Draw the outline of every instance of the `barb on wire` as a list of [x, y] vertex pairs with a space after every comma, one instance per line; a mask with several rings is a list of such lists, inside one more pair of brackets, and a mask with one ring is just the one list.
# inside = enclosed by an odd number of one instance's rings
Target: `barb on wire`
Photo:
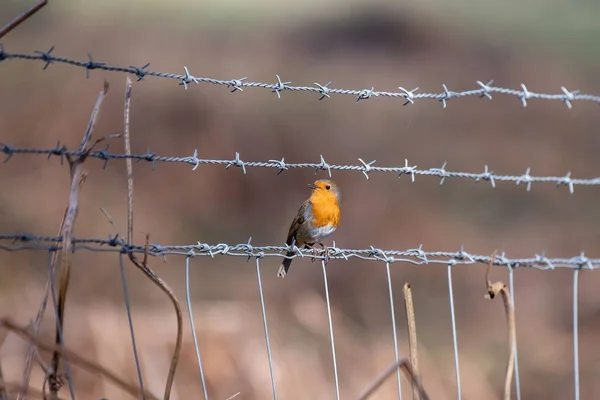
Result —
[[[163, 245], [157, 244], [129, 245], [118, 235], [107, 239], [93, 238], [72, 238], [72, 251], [83, 250], [103, 252], [120, 252], [130, 254], [141, 254], [155, 256], [177, 255], [186, 257], [205, 256], [215, 257], [219, 255], [249, 258], [284, 257], [292, 258], [307, 257], [322, 260], [326, 258], [347, 260], [351, 258], [392, 263], [397, 262], [405, 262], [417, 265], [435, 264], [458, 265], [489, 264], [491, 259], [489, 255], [470, 254], [462, 248], [457, 251], [425, 251], [421, 248], [402, 250], [384, 250], [373, 247], [366, 249], [344, 249], [333, 246], [328, 247], [326, 257], [323, 249], [316, 256], [312, 250], [294, 248], [290, 246], [256, 246], [246, 243], [232, 245], [223, 243], [213, 244], [198, 242], [192, 245]], [[509, 258], [504, 254], [495, 257], [492, 265], [516, 268], [533, 268], [541, 270], [560, 268], [583, 269], [600, 269], [600, 258], [589, 258], [583, 254], [567, 258], [548, 258], [543, 252], [527, 258]], [[10, 251], [33, 250], [58, 251], [62, 248], [63, 237], [40, 236], [27, 233], [19, 234], [0, 234], [0, 250]], [[290, 257], [282, 253], [287, 251], [296, 251]]]
[[[124, 160], [144, 161], [152, 164], [153, 170], [157, 162], [168, 163], [180, 163], [192, 165], [195, 171], [200, 165], [220, 165], [228, 169], [233, 166], [241, 169], [243, 173], [247, 174], [249, 168], [274, 168], [278, 174], [290, 169], [299, 168], [313, 169], [316, 174], [319, 170], [326, 171], [331, 178], [331, 170], [344, 171], [356, 171], [362, 173], [368, 180], [370, 173], [376, 172], [397, 174], [399, 178], [403, 175], [410, 175], [413, 183], [416, 176], [430, 176], [440, 179], [440, 184], [444, 183], [446, 179], [468, 179], [477, 182], [487, 180], [494, 189], [499, 181], [518, 184], [524, 183], [529, 192], [533, 183], [548, 183], [568, 187], [570, 194], [574, 193], [575, 186], [600, 186], [600, 177], [586, 178], [571, 178], [571, 171], [562, 176], [531, 176], [531, 168], [527, 168], [523, 175], [507, 175], [497, 174], [485, 165], [482, 172], [472, 172], [450, 171], [446, 169], [447, 163], [443, 164], [441, 168], [432, 168], [418, 169], [416, 165], [410, 165], [406, 158], [403, 166], [381, 166], [375, 165], [376, 159], [366, 163], [362, 158], [358, 158], [359, 163], [347, 165], [326, 163], [322, 155], [318, 163], [291, 163], [284, 160], [270, 159], [266, 161], [243, 161], [238, 151], [233, 159], [206, 159], [198, 158], [198, 153], [196, 149], [191, 156], [175, 157], [161, 156], [153, 153], [149, 150], [144, 154], [108, 153], [108, 145], [102, 150], [93, 150], [86, 154], [87, 158], [95, 158], [104, 161], [103, 169], [110, 160]], [[49, 158], [53, 156], [60, 157], [61, 161], [66, 157], [77, 157], [85, 154], [81, 151], [69, 150], [58, 141], [55, 148], [24, 148], [0, 142], [0, 152], [6, 155], [4, 163], [8, 162], [16, 155], [43, 155]]]
[[560, 101], [570, 109], [574, 101], [589, 101], [600, 103], [600, 95], [583, 94], [578, 90], [569, 90], [561, 85], [559, 93], [540, 93], [530, 91], [523, 83], [520, 90], [507, 88], [493, 85], [493, 80], [486, 83], [476, 80], [477, 88], [460, 91], [452, 91], [445, 84], [441, 84], [443, 91], [435, 93], [417, 92], [419, 88], [408, 90], [398, 85], [398, 91], [376, 91], [374, 87], [361, 89], [347, 89], [330, 87], [331, 82], [325, 85], [314, 82], [314, 86], [292, 86], [290, 81], [282, 81], [278, 74], [276, 83], [266, 83], [255, 81], [246, 81], [247, 77], [240, 79], [217, 79], [206, 77], [198, 77], [191, 75], [187, 67], [184, 67], [185, 74], [180, 74], [148, 70], [149, 62], [142, 67], [130, 66], [125, 67], [94, 61], [90, 53], [86, 61], [76, 60], [51, 54], [52, 48], [49, 52], [36, 51], [32, 53], [8, 53], [0, 47], [0, 61], [7, 60], [17, 60], [40, 61], [44, 62], [44, 70], [50, 63], [58, 63], [67, 64], [75, 67], [84, 68], [87, 76], [92, 69], [132, 74], [140, 81], [149, 76], [175, 80], [187, 90], [189, 83], [208, 83], [233, 88], [231, 92], [241, 91], [245, 88], [257, 88], [270, 90], [280, 98], [283, 91], [298, 92], [310, 92], [319, 95], [319, 101], [334, 95], [347, 95], [355, 98], [355, 103], [375, 97], [381, 97], [404, 100], [403, 106], [415, 104], [416, 100], [429, 99], [439, 101], [445, 109], [449, 101], [453, 99], [473, 96], [492, 100], [492, 94], [500, 94], [517, 97], [525, 108], [531, 99]]

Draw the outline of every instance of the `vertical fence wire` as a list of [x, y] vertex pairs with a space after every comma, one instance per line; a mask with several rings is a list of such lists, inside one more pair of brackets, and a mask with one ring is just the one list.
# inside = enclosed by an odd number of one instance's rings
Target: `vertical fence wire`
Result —
[[339, 400], [340, 397], [339, 392], [339, 385], [337, 364], [333, 328], [331, 310], [329, 291], [325, 261], [323, 259], [321, 262], [323, 273], [324, 283], [325, 289], [326, 301], [328, 316], [329, 328], [333, 362], [334, 374], [335, 387], [336, 395], [336, 400]]
[[256, 266], [257, 278], [261, 307], [264, 331], [269, 365], [271, 382], [273, 394], [274, 399], [277, 400], [277, 394], [274, 375], [271, 350], [269, 337], [266, 316], [266, 311], [263, 292], [262, 283], [260, 272], [260, 260], [257, 256], [256, 261]]
[[580, 396], [579, 379], [579, 366], [578, 333], [578, 287], [579, 269], [575, 269], [573, 279], [573, 349], [574, 371], [574, 385], [575, 395], [574, 399], [579, 400]]
[[[51, 289], [52, 300], [56, 321], [56, 325], [59, 338], [59, 343], [62, 349], [65, 347], [63, 333], [61, 327], [61, 323], [58, 310], [58, 302], [57, 298], [53, 271], [52, 264], [52, 259], [53, 251], [49, 251], [49, 261], [48, 265], [49, 269], [49, 277]], [[63, 352], [61, 355], [65, 364], [65, 371], [67, 379], [70, 395], [73, 400], [75, 400], [75, 396], [72, 379], [72, 376], [68, 359]], [[50, 371], [57, 375], [58, 375], [58, 371]]]
[[143, 381], [135, 337], [134, 329], [131, 312], [130, 298], [125, 274], [125, 270], [123, 260], [123, 254], [122, 251], [119, 255], [119, 263], [122, 283], [124, 296], [131, 338], [134, 356], [139, 383], [142, 394], [142, 398], [145, 400], [146, 399]]
[[[389, 294], [390, 304], [390, 309], [392, 325], [393, 335], [393, 340], [395, 356], [395, 361], [398, 365], [399, 357], [397, 338], [397, 333], [394, 302], [392, 283], [391, 278], [390, 263], [386, 262], [387, 277]], [[400, 368], [397, 368], [398, 399], [401, 400], [402, 398], [401, 377], [401, 373]]]
[[454, 350], [455, 372], [457, 388], [457, 399], [461, 400], [461, 385], [458, 354], [457, 335], [456, 323], [455, 316], [455, 311], [453, 293], [452, 274], [452, 270], [453, 264], [449, 263], [447, 268], [448, 278], [449, 297], [451, 316], [452, 327], [453, 345]]
[[[514, 371], [515, 385], [516, 399], [521, 400], [520, 384], [519, 373], [518, 352], [517, 347], [517, 336], [515, 331], [515, 338], [513, 350], [514, 364]], [[511, 300], [513, 311], [516, 310], [514, 296], [514, 278], [513, 274], [514, 270], [512, 266], [508, 265], [509, 277], [509, 285]], [[515, 321], [516, 317], [515, 315]], [[516, 325], [516, 320], [515, 324]]]
[[188, 312], [193, 339], [199, 370], [202, 386], [204, 398], [206, 400], [208, 400], [207, 390], [201, 357], [200, 351], [197, 339], [193, 313], [191, 302], [190, 288], [189, 281], [190, 283], [189, 274], [189, 261], [190, 257], [188, 256], [185, 263], [185, 284], [186, 300]]

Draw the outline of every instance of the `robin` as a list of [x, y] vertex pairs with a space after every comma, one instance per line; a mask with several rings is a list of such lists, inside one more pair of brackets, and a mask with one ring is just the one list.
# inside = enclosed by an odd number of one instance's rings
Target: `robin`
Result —
[[[316, 256], [315, 244], [319, 244], [326, 253], [328, 247], [320, 242], [336, 230], [340, 221], [340, 206], [342, 202], [340, 189], [334, 182], [324, 179], [320, 179], [308, 185], [312, 190], [311, 196], [303, 202], [291, 224], [287, 238], [286, 243], [289, 247], [294, 245], [300, 248], [312, 248]], [[278, 277], [285, 278], [293, 258], [285, 258], [282, 263], [277, 273]], [[287, 251], [285, 256], [290, 256], [294, 255], [294, 251]]]

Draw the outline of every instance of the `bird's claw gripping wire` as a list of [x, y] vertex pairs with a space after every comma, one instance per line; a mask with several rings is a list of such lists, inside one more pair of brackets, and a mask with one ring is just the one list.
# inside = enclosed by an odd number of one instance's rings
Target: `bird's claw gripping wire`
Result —
[[322, 249], [321, 251], [323, 254], [323, 260], [325, 264], [327, 264], [330, 258], [329, 253], [329, 248], [325, 244], [318, 242], [320, 243], [317, 243], [313, 244], [312, 248], [313, 252], [312, 262], [314, 262], [315, 261], [319, 251], [317, 250], [315, 246], [316, 244], [320, 245]]

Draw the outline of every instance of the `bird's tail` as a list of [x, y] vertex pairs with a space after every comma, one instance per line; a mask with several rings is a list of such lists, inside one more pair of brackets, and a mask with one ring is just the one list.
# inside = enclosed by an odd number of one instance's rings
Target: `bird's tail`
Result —
[[[283, 262], [281, 264], [277, 273], [277, 277], [284, 278], [287, 274], [290, 267], [290, 265], [293, 259], [291, 258], [284, 258]], [[290, 256], [294, 255], [294, 252], [288, 251], [287, 250], [286, 255], [286, 256]]]

